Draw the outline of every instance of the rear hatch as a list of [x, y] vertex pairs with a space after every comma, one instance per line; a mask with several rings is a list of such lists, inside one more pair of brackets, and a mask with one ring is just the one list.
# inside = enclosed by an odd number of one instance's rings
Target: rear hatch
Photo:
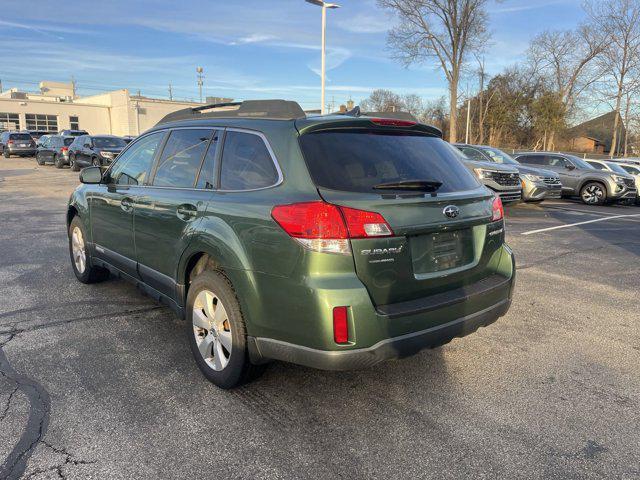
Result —
[[502, 222], [491, 222], [493, 194], [483, 187], [453, 153], [441, 138], [421, 125], [379, 126], [366, 118], [357, 122], [341, 122], [316, 125], [300, 129], [300, 144], [311, 175], [322, 198], [332, 204], [381, 214], [393, 231], [393, 236], [352, 239], [351, 244], [357, 275], [368, 290], [375, 305], [386, 305], [423, 298], [476, 282], [493, 273], [487, 266], [489, 257], [502, 243], [504, 235], [489, 235], [491, 229], [502, 229]]

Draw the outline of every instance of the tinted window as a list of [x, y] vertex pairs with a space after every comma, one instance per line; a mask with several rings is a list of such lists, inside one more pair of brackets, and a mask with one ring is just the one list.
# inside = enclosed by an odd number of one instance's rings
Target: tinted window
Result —
[[556, 156], [551, 156], [547, 155], [549, 156], [545, 156], [545, 164], [550, 166], [561, 167], [565, 167], [570, 164], [569, 163], [565, 158]]
[[93, 137], [92, 142], [93, 140], [93, 146], [97, 148], [123, 148], [127, 145], [123, 140], [117, 137]]
[[598, 170], [606, 170], [605, 166], [599, 163], [595, 162], [588, 162], [592, 167]]
[[220, 131], [215, 131], [213, 139], [209, 146], [206, 154], [198, 177], [197, 188], [202, 189], [214, 189], [215, 163], [215, 159], [219, 144]]
[[443, 182], [438, 192], [450, 192], [474, 189], [478, 187], [478, 182], [442, 139], [425, 135], [389, 132], [374, 132], [363, 130], [340, 131], [336, 130], [308, 134], [300, 137], [300, 142], [309, 170], [314, 181], [318, 186], [337, 190], [361, 192], [374, 192], [373, 186], [383, 183], [411, 180], [430, 180]]
[[32, 137], [28, 134], [24, 133], [26, 134], [12, 134], [8, 137], [12, 140], [23, 141], [32, 141]]
[[226, 137], [223, 150], [220, 181], [220, 188], [224, 190], [246, 190], [269, 187], [277, 183], [278, 179], [278, 174], [271, 156], [264, 142], [260, 136], [244, 132], [228, 131]]
[[74, 142], [74, 138], [64, 138], [64, 144], [65, 146], [69, 146]]
[[185, 129], [172, 131], [164, 149], [157, 168], [153, 182], [155, 186], [178, 187], [186, 188], [194, 186], [197, 173], [200, 168], [203, 156], [213, 132], [212, 130]]
[[141, 185], [147, 180], [152, 163], [157, 149], [161, 141], [164, 136], [164, 132], [158, 132], [143, 137], [119, 156], [116, 162], [110, 171], [110, 177], [112, 182], [118, 184]]
[[622, 168], [632, 175], [640, 175], [640, 169], [636, 167], [625, 165], [623, 165]]
[[521, 163], [523, 163], [541, 165], [545, 164], [543, 161], [544, 157], [542, 156], [527, 155], [517, 156], [517, 161]]
[[489, 161], [489, 159], [484, 157], [484, 155], [476, 149], [468, 147], [459, 147], [460, 150], [469, 158], [473, 160], [480, 161]]

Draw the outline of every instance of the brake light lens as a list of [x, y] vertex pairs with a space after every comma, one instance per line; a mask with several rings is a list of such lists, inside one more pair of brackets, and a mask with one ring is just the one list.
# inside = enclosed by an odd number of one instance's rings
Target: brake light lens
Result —
[[379, 213], [338, 206], [320, 201], [275, 206], [272, 211], [272, 218], [293, 238], [307, 248], [318, 252], [348, 254], [352, 253], [348, 239], [379, 237], [393, 236], [393, 232], [387, 222]]
[[14, 141], [13, 140], [9, 140], [8, 139], [7, 144], [10, 145], [14, 144]]
[[495, 197], [493, 201], [492, 212], [492, 221], [498, 221], [503, 219], [504, 217], [504, 210], [502, 202], [500, 198], [501, 197]]
[[64, 147], [61, 147], [60, 151], [63, 153], [68, 151], [68, 147], [66, 146], [62, 146]]
[[401, 127], [408, 126], [406, 127], [414, 126], [418, 123], [414, 121], [396, 119], [382, 118], [375, 118], [370, 121], [376, 125], [385, 126], [394, 126]]
[[348, 329], [348, 312], [346, 306], [341, 306], [333, 308], [333, 319], [334, 341], [339, 344], [344, 344], [349, 342]]

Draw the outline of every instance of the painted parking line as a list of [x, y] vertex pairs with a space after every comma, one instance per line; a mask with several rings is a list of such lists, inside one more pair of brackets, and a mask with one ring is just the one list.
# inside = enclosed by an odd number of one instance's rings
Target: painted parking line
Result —
[[520, 233], [522, 235], [528, 235], [550, 231], [578, 226], [593, 223], [616, 219], [632, 217], [640, 217], [640, 214], [628, 214], [626, 215], [616, 215], [585, 221], [569, 224], [560, 225], [539, 229], [529, 231]]

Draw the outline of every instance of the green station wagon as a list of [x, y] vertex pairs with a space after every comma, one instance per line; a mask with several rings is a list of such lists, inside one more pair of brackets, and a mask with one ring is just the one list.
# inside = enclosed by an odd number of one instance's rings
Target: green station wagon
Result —
[[504, 215], [500, 199], [478, 182], [443, 141], [439, 130], [413, 121], [365, 116], [355, 110], [342, 115], [306, 116], [297, 103], [277, 99], [206, 106], [174, 112], [129, 144], [109, 168], [87, 167], [80, 173], [81, 184], [70, 197], [67, 218], [71, 261], [77, 279], [86, 284], [104, 279], [109, 273], [130, 280], [186, 318], [186, 331], [197, 365], [208, 379], [222, 388], [231, 388], [257, 375], [270, 360], [282, 360], [321, 369], [341, 370], [368, 367], [386, 359], [405, 357], [426, 348], [435, 347], [491, 323], [508, 311], [515, 277], [514, 257], [504, 239]]

